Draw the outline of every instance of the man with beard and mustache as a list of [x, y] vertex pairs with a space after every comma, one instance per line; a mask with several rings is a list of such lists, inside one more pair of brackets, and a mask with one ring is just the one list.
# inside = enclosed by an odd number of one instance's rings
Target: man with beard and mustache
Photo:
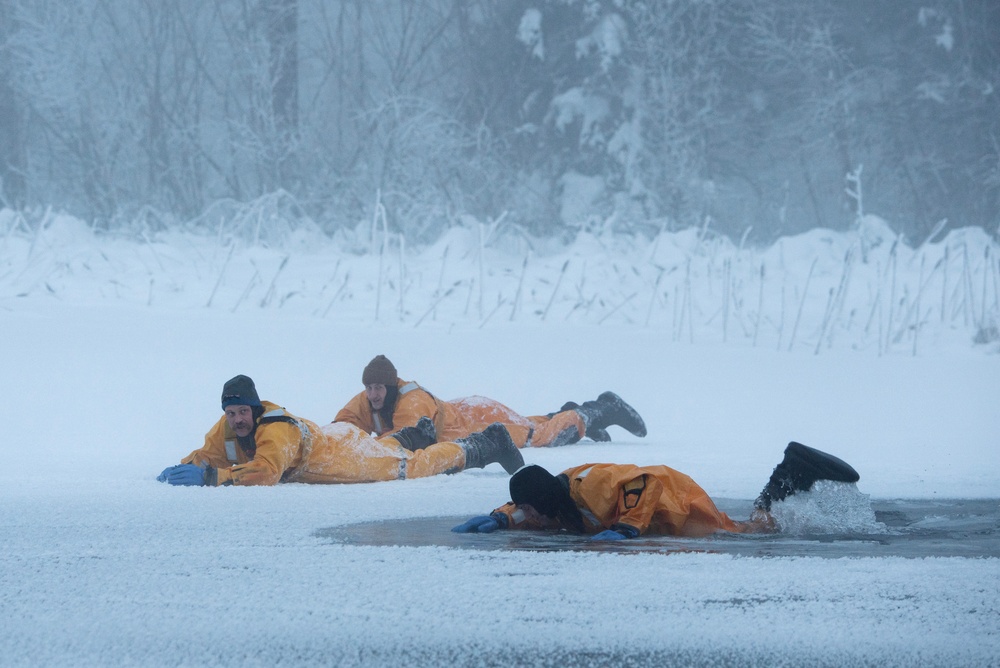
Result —
[[422, 417], [432, 419], [439, 439], [448, 440], [463, 438], [498, 422], [506, 427], [517, 447], [554, 447], [578, 442], [585, 436], [595, 441], [610, 441], [608, 426], [620, 426], [635, 436], [644, 437], [647, 433], [643, 418], [614, 392], [604, 392], [597, 399], [579, 404], [568, 402], [558, 411], [544, 415], [525, 417], [497, 401], [481, 396], [466, 397], [444, 402], [415, 382], [400, 379], [392, 362], [385, 355], [378, 355], [369, 362], [361, 375], [365, 390], [352, 398], [336, 415], [333, 423], [350, 423], [367, 432], [382, 436], [402, 427], [415, 426]]
[[423, 477], [481, 467], [498, 462], [508, 473], [512, 473], [525, 463], [504, 425], [496, 424], [462, 439], [438, 442], [433, 423], [428, 418], [378, 440], [350, 424], [332, 424], [322, 428], [312, 422], [293, 415], [274, 403], [260, 400], [253, 381], [245, 375], [239, 375], [224, 383], [221, 403], [224, 415], [206, 435], [204, 445], [184, 458], [181, 464], [166, 468], [156, 479], [175, 485], [219, 486], [238, 485], [273, 485], [280, 482], [326, 483], [359, 483]]

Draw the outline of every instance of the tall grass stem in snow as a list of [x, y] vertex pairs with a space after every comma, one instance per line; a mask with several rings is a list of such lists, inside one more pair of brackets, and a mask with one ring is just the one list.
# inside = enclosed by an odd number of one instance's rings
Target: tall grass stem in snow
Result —
[[835, 289], [831, 287], [828, 292], [828, 297], [826, 306], [819, 336], [817, 338], [816, 346], [814, 350], [814, 354], [818, 355], [822, 346], [826, 329], [829, 325], [834, 307], [835, 295]]
[[1000, 317], [1000, 257], [994, 255], [993, 259], [990, 263], [990, 272], [993, 276], [993, 309], [999, 319]]
[[479, 274], [478, 287], [478, 313], [481, 322], [486, 323], [483, 318], [484, 300], [485, 253], [485, 236], [484, 227], [481, 223], [478, 227], [479, 232], [478, 263]]
[[632, 300], [638, 293], [634, 292], [622, 301], [616, 306], [598, 320], [598, 324], [602, 324], [611, 316], [617, 312]]
[[943, 274], [940, 313], [940, 323], [944, 324], [946, 320], [947, 305], [948, 274], [950, 254], [950, 246], [946, 243], [944, 248], [943, 263]]
[[798, 310], [789, 341], [788, 350], [791, 351], [794, 345], [799, 325], [806, 301], [811, 281], [818, 259], [816, 257], [812, 262], [806, 279]]
[[[849, 289], [854, 263], [854, 248], [852, 244], [845, 253], [842, 273], [828, 318], [823, 324], [823, 329], [826, 333], [827, 343], [827, 349], [832, 348], [834, 334], [837, 323], [842, 320], [843, 307]], [[824, 334], [821, 332], [821, 340]]]
[[728, 326], [730, 302], [731, 280], [731, 258], [725, 258], [723, 265], [723, 282], [722, 295], [723, 303], [722, 307], [723, 311], [722, 323], [723, 337], [723, 343], [728, 342]]
[[239, 306], [246, 298], [256, 284], [260, 274], [255, 264], [254, 267], [254, 271], [242, 294], [232, 308], [231, 311], [235, 313]]
[[384, 268], [385, 256], [388, 249], [389, 239], [389, 234], [387, 224], [386, 211], [381, 201], [380, 191], [378, 191], [373, 215], [372, 230], [372, 244], [374, 244], [375, 234], [379, 228], [381, 222], [381, 243], [379, 251], [379, 259], [376, 285], [375, 306], [375, 322], [379, 321], [380, 317], [380, 312], [381, 296], [384, 277]]
[[981, 306], [981, 327], [986, 324], [987, 304], [987, 295], [989, 283], [991, 262], [990, 251], [990, 246], [984, 247], [983, 272], [983, 280]]
[[759, 333], [761, 320], [763, 315], [763, 307], [765, 280], [765, 265], [762, 260], [758, 274], [759, 278], [759, 284], [758, 301], [754, 327], [753, 341], [752, 346], [756, 347]]
[[922, 323], [922, 319], [920, 314], [921, 306], [921, 297], [923, 290], [923, 277], [924, 273], [926, 256], [922, 252], [921, 257], [920, 270], [918, 280], [918, 289], [915, 297], [916, 313], [916, 321], [914, 325], [912, 354], [915, 358], [917, 355], [917, 344]]
[[337, 300], [346, 288], [350, 279], [350, 271], [347, 271], [340, 286], [328, 303], [326, 308], [323, 312], [322, 317], [325, 318]]
[[289, 262], [290, 255], [285, 255], [281, 262], [272, 279], [265, 294], [258, 305], [262, 308], [266, 307], [271, 301], [276, 291], [277, 280]]
[[405, 270], [405, 236], [400, 232], [399, 239], [398, 286], [398, 317], [400, 322], [404, 321], [405, 310], [404, 306]]
[[648, 305], [644, 326], [648, 327], [651, 318], [651, 314], [657, 298], [659, 286], [664, 272], [663, 267], [658, 269], [657, 277], [654, 283], [650, 298], [649, 307]]
[[509, 319], [510, 323], [514, 321], [521, 301], [523, 286], [527, 269], [529, 258], [529, 254], [526, 254], [523, 261], [521, 270], [511, 312]]
[[446, 298], [453, 293], [456, 288], [461, 284], [461, 281], [455, 281], [445, 292], [438, 294], [430, 306], [420, 318], [415, 322], [414, 328], [419, 327], [422, 322], [430, 315], [435, 312], [438, 305]]
[[570, 261], [568, 259], [564, 261], [551, 294], [542, 315], [543, 323], [546, 319], [557, 295]]
[[898, 259], [898, 248], [901, 237], [897, 237], [890, 250], [891, 282], [887, 323], [885, 327], [885, 338], [883, 352], [888, 352], [888, 349], [893, 328], [895, 309], [895, 299], [897, 287]]
[[226, 270], [235, 250], [236, 243], [234, 241], [230, 243], [229, 251], [222, 266], [215, 284], [206, 304], [206, 308], [210, 308], [217, 292], [224, 278]]

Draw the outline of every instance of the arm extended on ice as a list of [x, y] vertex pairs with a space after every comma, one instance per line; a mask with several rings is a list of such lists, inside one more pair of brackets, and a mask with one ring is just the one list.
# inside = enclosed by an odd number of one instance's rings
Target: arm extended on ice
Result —
[[498, 529], [504, 529], [508, 528], [508, 519], [506, 515], [502, 513], [494, 512], [489, 515], [477, 516], [471, 518], [465, 522], [450, 529], [454, 532], [459, 533], [491, 533]]

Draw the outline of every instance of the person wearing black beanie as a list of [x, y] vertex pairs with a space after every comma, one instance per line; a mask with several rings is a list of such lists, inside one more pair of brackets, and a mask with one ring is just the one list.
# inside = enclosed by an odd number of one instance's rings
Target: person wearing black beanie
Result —
[[538, 465], [528, 465], [514, 473], [508, 482], [511, 501], [486, 515], [476, 516], [453, 528], [456, 533], [488, 533], [501, 529], [549, 529], [590, 536], [592, 540], [605, 541], [635, 538], [641, 535], [700, 537], [716, 532], [767, 533], [780, 529], [771, 514], [772, 505], [794, 494], [808, 492], [818, 479], [844, 483], [856, 483], [860, 477], [853, 467], [837, 457], [793, 441], [786, 447], [784, 456], [755, 503], [748, 521], [736, 521], [718, 509], [707, 493], [690, 477], [667, 466], [638, 466], [630, 464], [594, 463], [572, 467], [555, 476]]
[[248, 485], [271, 485], [282, 482], [327, 483], [359, 483], [423, 477], [499, 464], [511, 474], [525, 463], [504, 425], [495, 424], [461, 439], [439, 441], [433, 423], [425, 419], [377, 439], [349, 424], [329, 425], [322, 429], [313, 422], [294, 415], [275, 403], [260, 400], [253, 379], [239, 374], [226, 382], [222, 391], [221, 406], [224, 414], [206, 434], [203, 446], [193, 451], [177, 465], [169, 467], [158, 476], [159, 481], [177, 485], [209, 486]]

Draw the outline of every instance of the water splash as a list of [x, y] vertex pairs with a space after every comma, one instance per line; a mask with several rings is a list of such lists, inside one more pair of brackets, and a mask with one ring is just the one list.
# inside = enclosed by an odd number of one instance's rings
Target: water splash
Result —
[[855, 483], [848, 483], [820, 480], [815, 483], [810, 491], [798, 493], [772, 505], [771, 511], [782, 533], [789, 534], [885, 534], [889, 531], [886, 525], [876, 520], [875, 513], [871, 505], [870, 496], [859, 491]]

